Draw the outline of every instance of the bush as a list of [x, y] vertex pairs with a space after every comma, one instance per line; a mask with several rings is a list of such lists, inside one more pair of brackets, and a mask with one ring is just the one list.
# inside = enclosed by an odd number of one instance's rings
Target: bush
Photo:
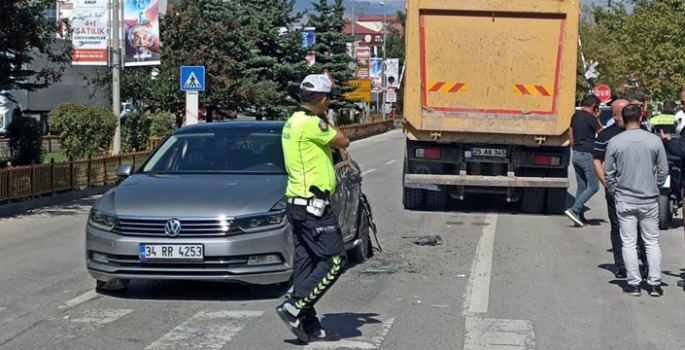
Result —
[[77, 104], [70, 102], [58, 106], [51, 111], [48, 116], [48, 122], [53, 134], [57, 136], [67, 157], [76, 159], [101, 156], [106, 153], [116, 131], [117, 119], [113, 112], [101, 107]]
[[161, 138], [165, 137], [172, 133], [176, 128], [176, 116], [169, 112], [160, 112], [156, 114], [151, 116], [150, 136]]
[[40, 123], [36, 119], [29, 117], [25, 117], [16, 109], [11, 122], [7, 128], [8, 145], [12, 155], [12, 166], [28, 165], [32, 163], [41, 164], [43, 156], [41, 129]]
[[122, 126], [122, 149], [124, 152], [141, 151], [145, 150], [147, 147], [152, 121], [148, 113], [143, 112], [137, 109], [136, 111], [126, 116], [125, 120]]

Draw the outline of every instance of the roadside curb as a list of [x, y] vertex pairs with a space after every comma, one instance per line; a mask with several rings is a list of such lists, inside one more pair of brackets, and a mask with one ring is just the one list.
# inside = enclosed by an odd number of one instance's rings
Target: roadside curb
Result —
[[114, 184], [105, 186], [89, 188], [84, 190], [70, 192], [62, 194], [19, 202], [0, 205], [0, 218], [2, 218], [17, 215], [35, 209], [61, 204], [80, 199], [102, 194], [117, 186]]

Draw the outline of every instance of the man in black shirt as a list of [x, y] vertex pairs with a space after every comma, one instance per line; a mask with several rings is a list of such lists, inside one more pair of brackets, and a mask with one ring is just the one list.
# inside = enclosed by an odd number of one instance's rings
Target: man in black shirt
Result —
[[569, 130], [573, 152], [572, 157], [572, 163], [576, 174], [577, 188], [574, 205], [565, 211], [565, 215], [569, 217], [577, 226], [584, 227], [584, 218], [583, 211], [585, 203], [599, 190], [599, 182], [593, 168], [593, 159], [592, 152], [594, 147], [595, 135], [602, 132], [602, 127], [598, 117], [599, 115], [599, 106], [601, 102], [596, 96], [590, 95], [581, 102], [581, 109], [572, 116]]
[[[603, 165], [607, 146], [610, 139], [619, 134], [625, 131], [622, 115], [622, 109], [630, 103], [624, 99], [620, 99], [613, 102], [611, 106], [614, 123], [605, 129], [598, 135], [594, 144], [593, 157], [593, 164], [595, 172], [599, 180], [605, 188], [605, 197], [607, 204], [608, 215], [611, 227], [610, 234], [611, 241], [615, 264], [616, 268], [615, 273], [615, 278], [626, 278], [626, 271], [622, 254], [622, 240], [620, 235], [620, 231], [618, 215], [616, 209], [616, 204], [613, 197], [606, 188]], [[644, 243], [638, 227], [638, 252], [643, 263], [643, 276], [647, 276], [644, 271], [648, 271], [648, 265]]]

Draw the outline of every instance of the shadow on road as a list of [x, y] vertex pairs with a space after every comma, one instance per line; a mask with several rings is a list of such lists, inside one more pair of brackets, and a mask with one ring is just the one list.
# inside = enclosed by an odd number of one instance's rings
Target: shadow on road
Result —
[[136, 280], [131, 282], [127, 289], [120, 291], [103, 291], [99, 294], [122, 299], [145, 300], [157, 300], [170, 301], [174, 300], [185, 301], [245, 301], [272, 300], [283, 297], [291, 286], [287, 284], [264, 286], [250, 286], [238, 283], [222, 282], [187, 281], [152, 281]]
[[17, 218], [40, 218], [59, 217], [70, 216], [85, 215], [89, 212], [90, 208], [94, 205], [98, 198], [88, 197], [53, 206], [35, 209], [9, 216], [1, 216], [0, 219]]
[[[321, 319], [321, 323], [324, 328], [334, 330], [340, 335], [341, 339], [348, 339], [362, 336], [360, 328], [367, 324], [379, 324], [383, 322], [379, 319], [373, 317], [379, 317], [379, 314], [371, 313], [332, 313], [330, 314], [325, 314]], [[295, 339], [291, 340], [290, 339], [283, 342], [295, 345], [304, 345]]]

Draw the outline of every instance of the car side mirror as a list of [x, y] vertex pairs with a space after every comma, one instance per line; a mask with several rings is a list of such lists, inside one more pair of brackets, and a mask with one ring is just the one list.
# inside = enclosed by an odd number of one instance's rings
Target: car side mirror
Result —
[[118, 166], [116, 170], [116, 176], [121, 179], [123, 179], [129, 177], [132, 173], [133, 169], [133, 165], [131, 164], [123, 164], [119, 166]]

